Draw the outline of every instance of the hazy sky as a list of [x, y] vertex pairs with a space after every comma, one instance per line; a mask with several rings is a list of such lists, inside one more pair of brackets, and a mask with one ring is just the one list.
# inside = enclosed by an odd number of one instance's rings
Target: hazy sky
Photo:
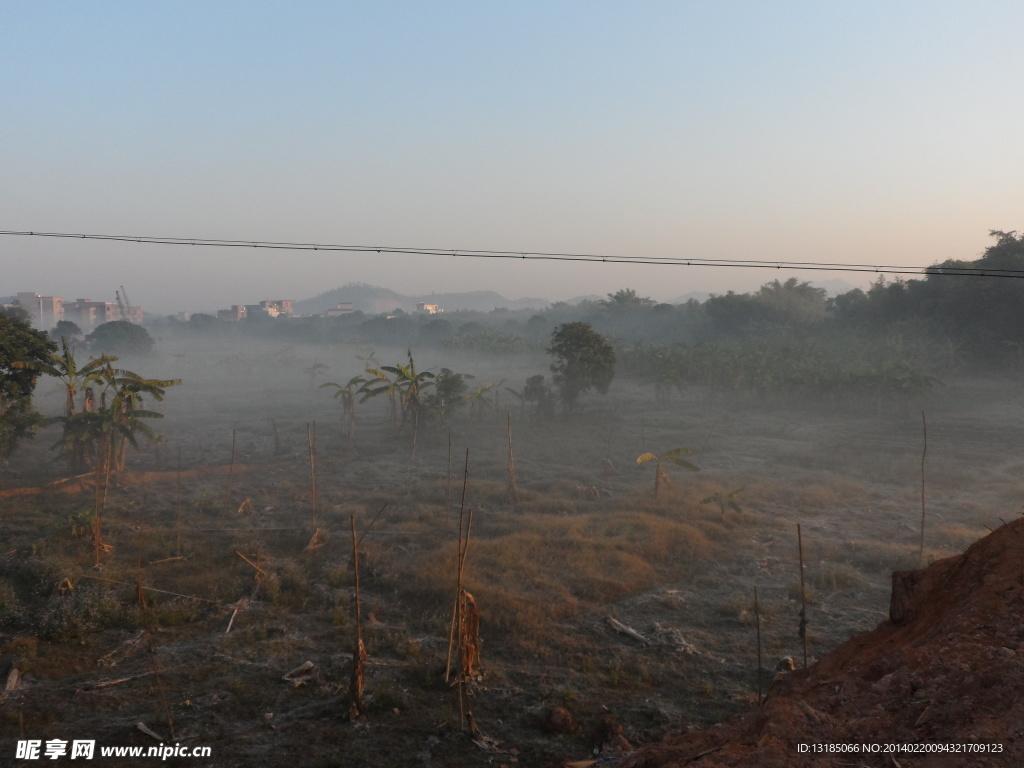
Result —
[[[1024, 4], [1017, 2], [830, 2], [556, 2], [40, 2], [0, 1], [0, 229], [660, 256], [762, 258], [927, 265], [948, 258], [975, 258], [986, 246], [988, 229], [1024, 229]], [[267, 298], [303, 298], [357, 280], [409, 292], [492, 289], [511, 297], [565, 298], [632, 287], [661, 301], [692, 291], [749, 290], [786, 273], [753, 270], [500, 263], [451, 258], [313, 254], [95, 243], [0, 236], [0, 296], [20, 291], [110, 300], [121, 283], [147, 311], [200, 311]], [[843, 274], [797, 273], [801, 279], [832, 279]]]

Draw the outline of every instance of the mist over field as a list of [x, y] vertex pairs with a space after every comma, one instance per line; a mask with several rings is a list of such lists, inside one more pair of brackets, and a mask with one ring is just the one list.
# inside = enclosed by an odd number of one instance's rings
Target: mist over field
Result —
[[[0, 147], [0, 765], [85, 759], [81, 747], [181, 748], [166, 765], [359, 767], [799, 765], [794, 736], [860, 728], [849, 742], [989, 744], [988, 765], [1024, 765], [1015, 535], [1024, 466], [1024, 235], [1010, 229], [1020, 214], [1024, 5], [903, 1], [891, 3], [586, 3], [114, 2], [4, 4], [0, 28]], [[847, 675], [848, 650], [880, 626], [890, 635]], [[739, 757], [716, 740], [743, 722]], [[924, 767], [933, 757], [891, 753], [877, 759]], [[667, 739], [661, 756], [638, 749]]]
[[[63, 734], [133, 743], [141, 739], [119, 722], [140, 718], [160, 735], [215, 745], [220, 765], [269, 765], [312, 744], [336, 756], [335, 764], [395, 764], [411, 753], [448, 765], [481, 765], [499, 741], [531, 764], [592, 751], [594, 725], [611, 716], [623, 731], [598, 745], [608, 755], [658, 738], [681, 722], [703, 727], [751, 706], [781, 657], [815, 660], [885, 618], [891, 573], [953, 555], [1018, 511], [1021, 440], [1018, 281], [948, 276], [966, 270], [1014, 271], [1024, 260], [1024, 238], [999, 232], [981, 260], [936, 265], [925, 280], [887, 281], [836, 295], [799, 280], [771, 281], [755, 291], [662, 305], [627, 287], [597, 299], [526, 309], [289, 317], [226, 321], [207, 315], [151, 321], [144, 330], [71, 339], [56, 368], [99, 366], [93, 379], [82, 378], [69, 413], [66, 378], [38, 377], [32, 405], [51, 420], [15, 444], [0, 474], [0, 526], [10, 547], [0, 560], [0, 653], [27, 683], [13, 692], [25, 727], [46, 735], [57, 711]], [[468, 710], [473, 715], [475, 746], [458, 725]], [[383, 732], [369, 742], [352, 725], [362, 721]], [[764, 669], [758, 671], [752, 635], [760, 628]], [[159, 674], [163, 695], [137, 681]]]

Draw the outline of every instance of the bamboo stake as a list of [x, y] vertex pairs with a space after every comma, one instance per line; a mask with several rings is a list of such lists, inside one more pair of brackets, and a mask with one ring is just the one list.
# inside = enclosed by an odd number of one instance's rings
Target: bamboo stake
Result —
[[108, 494], [109, 480], [111, 469], [111, 462], [114, 449], [113, 443], [109, 435], [105, 435], [103, 449], [104, 457], [100, 464], [102, 468], [102, 490], [98, 482], [93, 529], [95, 566], [100, 566], [101, 553], [107, 549], [102, 539], [102, 518]]
[[94, 566], [99, 566], [100, 562], [101, 520], [101, 504], [102, 492], [101, 487], [103, 479], [102, 468], [106, 461], [107, 450], [105, 444], [106, 438], [101, 438], [102, 458], [97, 462], [96, 469], [96, 479], [94, 485], [94, 505], [92, 526], [93, 532]]
[[756, 625], [757, 657], [757, 673], [758, 703], [760, 707], [763, 703], [762, 688], [762, 653], [761, 630], [761, 622], [757, 587], [755, 584], [754, 589], [754, 602]]
[[922, 411], [923, 443], [923, 450], [921, 460], [921, 512], [920, 535], [919, 558], [919, 568], [923, 567], [923, 557], [925, 533], [925, 462], [927, 451], [927, 425], [925, 413], [926, 412]]
[[510, 409], [507, 413], [508, 455], [508, 465], [507, 469], [508, 479], [508, 490], [510, 502], [514, 504], [520, 503], [520, 496], [516, 485], [515, 466], [512, 444], [512, 429], [511, 414]]
[[266, 572], [256, 563], [255, 563], [244, 555], [236, 550], [235, 549], [235, 554], [237, 555], [256, 570], [260, 575], [266, 575]]
[[802, 640], [803, 646], [803, 650], [804, 668], [806, 669], [808, 665], [807, 634], [806, 601], [803, 558], [801, 525], [797, 523], [798, 535], [798, 545], [800, 574], [801, 596], [801, 606], [799, 628], [799, 635]]
[[446, 491], [446, 526], [450, 521], [451, 499], [452, 456], [452, 444], [451, 433], [449, 430], [448, 437], [447, 474]]
[[362, 541], [372, 528], [373, 526], [388, 507], [390, 502], [385, 502], [385, 503], [370, 520], [370, 522], [359, 537], [358, 541], [358, 545], [361, 545]]
[[349, 719], [354, 720], [366, 714], [363, 700], [364, 684], [364, 667], [366, 659], [366, 654], [362, 636], [361, 608], [360, 595], [360, 576], [358, 554], [358, 539], [356, 534], [355, 515], [350, 515], [353, 551], [354, 585], [354, 604], [356, 628], [356, 644], [353, 655], [353, 669], [350, 681], [350, 688]]
[[177, 471], [176, 494], [176, 552], [181, 554], [181, 524], [182, 502], [182, 482], [181, 459], [181, 449], [179, 445], [177, 453]]
[[236, 430], [232, 430], [232, 439], [231, 456], [229, 468], [229, 473], [226, 494], [224, 504], [225, 509], [230, 509], [230, 499], [232, 491], [236, 451]]
[[459, 668], [456, 679], [457, 689], [460, 711], [460, 730], [464, 730], [467, 721], [474, 736], [478, 733], [464, 685], [467, 671], [467, 661], [469, 654], [469, 640], [467, 636], [467, 627], [466, 606], [468, 596], [463, 587], [465, 568], [470, 540], [473, 517], [473, 509], [465, 515], [465, 499], [468, 482], [468, 464], [469, 452], [467, 448], [462, 504], [460, 510], [460, 518], [457, 565], [457, 581], [456, 598], [450, 630], [450, 637], [445, 682], [450, 680], [454, 644], [458, 643]]
[[463, 587], [465, 566], [467, 558], [474, 511], [470, 509], [468, 515], [465, 540], [460, 557], [459, 571], [458, 576], [458, 603], [459, 625], [458, 632], [460, 640], [460, 665], [463, 660], [462, 657], [464, 649], [461, 641], [464, 639], [464, 632], [465, 614], [464, 609], [466, 593]]
[[315, 531], [317, 526], [318, 500], [318, 492], [316, 462], [316, 449], [315, 420], [311, 425], [307, 423], [307, 433], [309, 449], [309, 453], [311, 480], [311, 512], [312, 516], [311, 521], [311, 530]]
[[[469, 450], [467, 447], [466, 453], [462, 499], [460, 508], [459, 531], [456, 568], [458, 589], [461, 589], [462, 565], [462, 554], [463, 548], [462, 539], [466, 497], [468, 482]], [[459, 593], [457, 592], [455, 605], [450, 626], [450, 633], [446, 669], [445, 682], [449, 683], [456, 626], [459, 613]]]
[[457, 592], [456, 603], [456, 634], [458, 646], [459, 668], [457, 675], [457, 685], [460, 710], [460, 730], [464, 730], [465, 724], [469, 723], [472, 731], [476, 731], [471, 708], [467, 698], [464, 684], [466, 677], [468, 644], [466, 622], [466, 612], [467, 594], [463, 587], [463, 579], [473, 517], [472, 508], [468, 514], [465, 542], [460, 548]]

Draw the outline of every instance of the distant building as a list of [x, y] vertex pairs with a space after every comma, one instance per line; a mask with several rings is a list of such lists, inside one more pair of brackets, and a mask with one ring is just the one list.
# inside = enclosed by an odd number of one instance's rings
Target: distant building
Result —
[[417, 312], [424, 314], [430, 314], [430, 315], [443, 313], [445, 311], [436, 304], [418, 303], [416, 306]]
[[237, 305], [232, 305], [230, 309], [222, 309], [217, 311], [217, 316], [218, 320], [236, 322], [246, 319], [247, 313], [245, 306]]
[[330, 308], [323, 313], [325, 317], [337, 317], [343, 315], [352, 314], [354, 310], [351, 302], [340, 302], [336, 308]]
[[282, 316], [291, 316], [293, 313], [293, 300], [264, 300], [259, 304], [266, 308], [268, 314], [273, 317]]
[[287, 317], [293, 315], [293, 300], [263, 300], [259, 304], [247, 305], [244, 306], [245, 316], [248, 319], [264, 317], [275, 318], [283, 316]]
[[[84, 298], [80, 298], [64, 305], [64, 319], [75, 323], [84, 330], [92, 329], [101, 324], [122, 319], [120, 309], [117, 303], [92, 301]], [[141, 308], [138, 309], [141, 316]]]
[[63, 299], [59, 297], [45, 297], [33, 292], [18, 292], [16, 298], [16, 303], [29, 314], [31, 324], [36, 328], [42, 330], [50, 330], [60, 321], [65, 319]]

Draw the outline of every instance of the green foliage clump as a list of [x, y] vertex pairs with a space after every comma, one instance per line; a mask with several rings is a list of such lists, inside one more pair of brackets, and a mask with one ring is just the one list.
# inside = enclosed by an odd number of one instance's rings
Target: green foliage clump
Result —
[[127, 321], [111, 321], [100, 325], [90, 334], [86, 338], [91, 348], [99, 354], [111, 355], [143, 355], [151, 352], [154, 342], [147, 330], [141, 326]]
[[615, 353], [611, 344], [587, 323], [573, 322], [558, 326], [552, 334], [551, 343], [546, 351], [556, 359], [551, 366], [554, 381], [566, 411], [571, 412], [576, 408], [580, 395], [593, 389], [603, 394], [607, 392], [615, 373]]
[[32, 430], [40, 420], [40, 416], [33, 406], [32, 397], [41, 367], [56, 348], [45, 333], [33, 329], [26, 320], [0, 312], [0, 460], [9, 457], [19, 441], [30, 435]]

